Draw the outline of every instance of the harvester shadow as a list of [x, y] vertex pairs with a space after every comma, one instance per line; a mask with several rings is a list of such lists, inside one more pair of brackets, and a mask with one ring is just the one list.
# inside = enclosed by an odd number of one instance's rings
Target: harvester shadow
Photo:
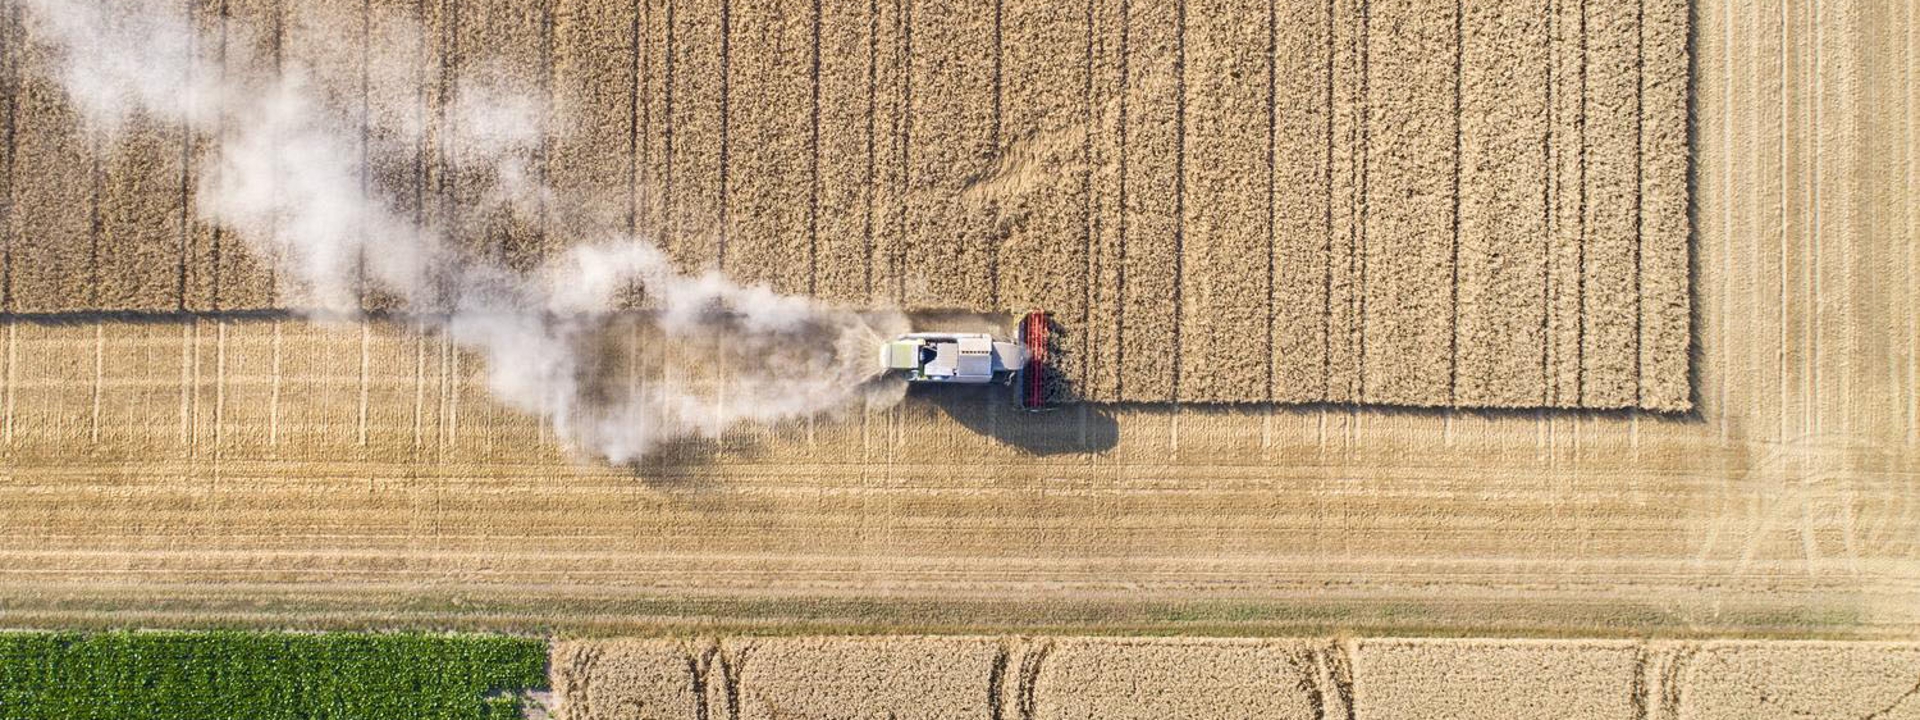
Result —
[[764, 445], [752, 439], [731, 433], [718, 438], [696, 436], [670, 439], [662, 442], [642, 458], [623, 465], [629, 475], [652, 490], [695, 493], [722, 488], [721, 484], [710, 474], [702, 470], [724, 461], [742, 461], [765, 457]]
[[1029, 454], [1040, 456], [1102, 452], [1118, 445], [1119, 423], [1104, 406], [1083, 403], [1069, 404], [1038, 412], [1025, 411], [1015, 406], [1013, 389], [996, 385], [979, 386], [913, 386], [908, 388], [906, 403], [937, 407], [958, 424], [974, 432]]

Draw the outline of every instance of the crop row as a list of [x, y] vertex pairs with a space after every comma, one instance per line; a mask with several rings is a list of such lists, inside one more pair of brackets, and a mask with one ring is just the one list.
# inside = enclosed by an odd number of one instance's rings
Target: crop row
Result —
[[545, 685], [545, 641], [492, 636], [327, 633], [163, 632], [60, 633], [0, 632], [0, 719], [63, 718], [196, 718], [410, 720], [505, 719], [519, 717], [521, 691]]

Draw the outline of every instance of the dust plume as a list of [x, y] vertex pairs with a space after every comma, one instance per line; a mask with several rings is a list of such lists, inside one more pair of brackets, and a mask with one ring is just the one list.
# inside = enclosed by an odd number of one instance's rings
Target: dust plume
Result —
[[[483, 250], [468, 228], [443, 225], [401, 210], [401, 190], [369, 181], [370, 166], [413, 152], [423, 119], [409, 109], [358, 103], [363, 87], [328, 87], [321, 74], [290, 57], [249, 63], [263, 29], [230, 19], [217, 34], [196, 27], [173, 5], [127, 0], [23, 0], [25, 30], [91, 132], [112, 134], [137, 121], [182, 125], [206, 148], [193, 207], [199, 219], [222, 228], [279, 271], [286, 302], [318, 317], [359, 317], [367, 297], [386, 297], [429, 331], [439, 332], [484, 358], [490, 390], [509, 406], [544, 417], [573, 448], [615, 462], [635, 461], [665, 441], [690, 436], [715, 436], [740, 423], [768, 423], [894, 401], [902, 391], [876, 378], [874, 350], [881, 338], [906, 327], [898, 312], [856, 312], [731, 281], [716, 272], [685, 272], [651, 239], [614, 233], [553, 243], [568, 248], [535, 267], [515, 267]], [[544, 184], [534, 162], [551, 113], [534, 88], [519, 87], [481, 60], [455, 81], [435, 161], [454, 165], [485, 189], [462, 208], [463, 213], [587, 212], [594, 199], [569, 197]], [[310, 37], [340, 37], [317, 52], [366, 53], [363, 86], [416, 96], [422, 80], [403, 70], [422, 29], [388, 17], [362, 48], [357, 21], [309, 8], [287, 12]]]

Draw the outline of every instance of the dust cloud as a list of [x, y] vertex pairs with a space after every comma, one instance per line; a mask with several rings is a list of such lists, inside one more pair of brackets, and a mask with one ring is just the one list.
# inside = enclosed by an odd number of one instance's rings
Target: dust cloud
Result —
[[[876, 376], [875, 347], [908, 324], [898, 311], [858, 312], [735, 282], [714, 271], [687, 271], [671, 261], [655, 239], [611, 233], [553, 243], [570, 248], [529, 267], [517, 267], [480, 247], [487, 243], [403, 209], [400, 191], [368, 180], [371, 167], [410, 153], [424, 119], [412, 109], [338, 102], [361, 87], [328, 87], [322, 74], [290, 57], [248, 62], [262, 29], [229, 19], [219, 36], [141, 0], [23, 0], [28, 35], [91, 132], [110, 135], [137, 121], [184, 125], [207, 149], [195, 189], [195, 212], [271, 263], [283, 281], [283, 301], [316, 318], [358, 318], [376, 294], [427, 332], [439, 332], [484, 358], [490, 391], [508, 406], [543, 417], [575, 452], [613, 462], [634, 462], [671, 439], [716, 436], [741, 423], [768, 423], [890, 404], [904, 390]], [[486, 189], [470, 201], [475, 212], [586, 212], [593, 198], [571, 197], [543, 183], [533, 163], [550, 112], [538, 95], [488, 72], [482, 58], [455, 82], [436, 150]], [[401, 69], [423, 30], [387, 17], [368, 42], [363, 84], [416, 95], [420, 79]], [[345, 19], [310, 8], [292, 11], [307, 34], [341, 37], [340, 52], [362, 52]]]

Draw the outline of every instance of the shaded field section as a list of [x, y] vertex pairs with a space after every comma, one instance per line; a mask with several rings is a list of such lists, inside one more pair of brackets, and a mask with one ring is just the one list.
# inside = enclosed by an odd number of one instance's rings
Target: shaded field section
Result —
[[[334, 3], [181, 3], [180, 11], [233, 73], [299, 68], [323, 87], [340, 123], [395, 116], [412, 120], [364, 140], [367, 185], [405, 214], [457, 234], [459, 243], [511, 268], [530, 269], [567, 244], [627, 232], [658, 240], [677, 262], [844, 304], [1054, 313], [1070, 341], [1058, 353], [1066, 399], [1139, 402], [1326, 402], [1419, 406], [1689, 409], [1686, 131], [1687, 15], [1684, 1], [1505, 0], [1462, 4], [1451, 0], [964, 2], [922, 0], [789, 2], [548, 0]], [[199, 219], [196, 181], [227, 128], [177, 128], [138, 119], [112, 134], [89, 131], [46, 72], [50, 60], [19, 21], [6, 22], [7, 50], [5, 277], [0, 313], [294, 309], [304, 301], [248, 243]], [[555, 193], [537, 206], [498, 207], [463, 143], [483, 132], [457, 106], [456, 87], [476, 78], [545, 104], [538, 145], [517, 160]], [[388, 307], [377, 287], [367, 289], [367, 307]]]
[[560, 709], [575, 720], [625, 718], [637, 706], [660, 718], [882, 716], [904, 718], [984, 717], [1033, 719], [1206, 717], [1426, 718], [1437, 717], [1571, 718], [1738, 718], [1773, 713], [1826, 717], [1914, 717], [1920, 710], [1914, 670], [1920, 651], [1914, 644], [1774, 641], [1650, 641], [1454, 639], [948, 637], [943, 636], [565, 640], [553, 644], [552, 683]]

